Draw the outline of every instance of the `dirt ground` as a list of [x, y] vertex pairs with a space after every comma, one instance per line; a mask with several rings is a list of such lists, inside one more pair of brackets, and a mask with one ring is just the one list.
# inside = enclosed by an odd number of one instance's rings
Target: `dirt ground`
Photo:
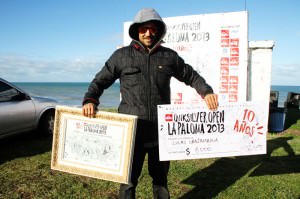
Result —
[[283, 133], [289, 133], [293, 134], [298, 135], [300, 136], [300, 130], [292, 129], [288, 129], [282, 132]]

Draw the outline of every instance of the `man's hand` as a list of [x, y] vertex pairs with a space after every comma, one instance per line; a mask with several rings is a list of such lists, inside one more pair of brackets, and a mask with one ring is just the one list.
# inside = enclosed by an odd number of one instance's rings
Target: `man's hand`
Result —
[[94, 117], [95, 113], [95, 104], [91, 103], [89, 103], [85, 104], [82, 108], [82, 112], [84, 116], [89, 117]]
[[204, 97], [205, 103], [206, 101], [207, 107], [211, 110], [217, 110], [218, 106], [218, 95], [216, 94], [208, 94]]

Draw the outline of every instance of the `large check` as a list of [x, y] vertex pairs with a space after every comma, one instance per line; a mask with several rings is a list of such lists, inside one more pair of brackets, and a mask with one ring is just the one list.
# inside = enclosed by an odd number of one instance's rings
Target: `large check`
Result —
[[233, 156], [264, 154], [266, 153], [266, 141], [268, 114], [263, 107], [266, 104], [263, 102], [238, 102], [234, 103], [221, 103], [217, 111], [209, 111], [205, 104], [199, 105], [184, 104], [180, 105], [158, 105], [159, 148], [160, 160], [176, 160], [206, 158]]
[[122, 183], [130, 183], [130, 177], [135, 135], [136, 122], [137, 118], [136, 116], [99, 111], [94, 118], [83, 117], [81, 108], [74, 108], [61, 106], [57, 106], [56, 108], [51, 164], [52, 169], [80, 175], [102, 179]]

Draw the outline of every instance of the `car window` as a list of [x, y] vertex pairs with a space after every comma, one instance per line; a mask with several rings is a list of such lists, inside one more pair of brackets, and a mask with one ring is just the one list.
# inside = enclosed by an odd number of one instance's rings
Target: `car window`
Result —
[[19, 93], [16, 89], [8, 85], [3, 82], [0, 82], [0, 102], [2, 102], [11, 101], [14, 97], [18, 95]]

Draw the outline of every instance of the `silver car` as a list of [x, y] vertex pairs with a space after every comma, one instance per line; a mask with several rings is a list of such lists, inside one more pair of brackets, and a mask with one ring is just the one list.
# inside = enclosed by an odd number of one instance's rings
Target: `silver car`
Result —
[[29, 94], [4, 79], [0, 78], [0, 138], [3, 137], [14, 134], [37, 130], [37, 133], [40, 133], [44, 135], [48, 135], [53, 133], [55, 107], [57, 103], [55, 100], [47, 98], [37, 97], [30, 96]]

